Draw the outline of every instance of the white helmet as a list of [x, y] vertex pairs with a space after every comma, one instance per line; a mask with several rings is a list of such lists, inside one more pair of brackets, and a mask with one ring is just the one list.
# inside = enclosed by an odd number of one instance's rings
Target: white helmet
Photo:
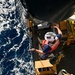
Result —
[[55, 33], [51, 32], [47, 32], [44, 37], [45, 39], [45, 40], [53, 42], [52, 41], [59, 39], [58, 38]]

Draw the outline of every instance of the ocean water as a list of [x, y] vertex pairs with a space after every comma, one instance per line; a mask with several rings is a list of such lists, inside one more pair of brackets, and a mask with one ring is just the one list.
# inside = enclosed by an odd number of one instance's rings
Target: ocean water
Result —
[[32, 44], [31, 46], [32, 43], [31, 38], [29, 34], [28, 27], [27, 29], [26, 17], [25, 19], [27, 12], [26, 14], [26, 10], [23, 7], [20, 1], [21, 0], [0, 0], [0, 75], [35, 75], [35, 70], [33, 64], [33, 59], [32, 52], [31, 54], [28, 50], [31, 48]]

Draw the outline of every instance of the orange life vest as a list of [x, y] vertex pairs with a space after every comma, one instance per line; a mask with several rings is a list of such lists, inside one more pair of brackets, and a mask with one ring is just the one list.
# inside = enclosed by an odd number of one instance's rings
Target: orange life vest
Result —
[[[58, 46], [59, 46], [60, 42], [58, 39], [51, 47], [50, 45], [51, 49], [48, 51], [51, 52], [55, 51]], [[48, 41], [44, 40], [42, 42], [42, 46], [43, 48], [45, 44], [48, 44]]]

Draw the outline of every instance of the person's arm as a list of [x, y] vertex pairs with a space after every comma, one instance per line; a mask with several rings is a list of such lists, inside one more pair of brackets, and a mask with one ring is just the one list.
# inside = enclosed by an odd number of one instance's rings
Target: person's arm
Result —
[[41, 50], [36, 49], [35, 51], [38, 53], [42, 54], [46, 54]]
[[61, 34], [62, 36], [62, 32], [59, 28], [59, 25], [55, 23], [53, 24], [55, 24], [54, 28], [56, 28], [58, 32], [58, 34]]
[[33, 52], [31, 51], [35, 51], [40, 54], [45, 54], [43, 51], [38, 49], [33, 48], [29, 50], [29, 51]]

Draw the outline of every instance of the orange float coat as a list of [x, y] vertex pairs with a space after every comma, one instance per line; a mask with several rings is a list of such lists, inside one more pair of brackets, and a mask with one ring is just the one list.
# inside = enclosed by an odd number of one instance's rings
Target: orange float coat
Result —
[[[47, 52], [54, 52], [57, 48], [59, 46], [60, 42], [59, 40], [56, 40], [55, 43], [53, 43], [50, 47], [51, 49]], [[43, 48], [45, 44], [48, 44], [48, 41], [44, 40], [42, 42], [42, 46]]]

